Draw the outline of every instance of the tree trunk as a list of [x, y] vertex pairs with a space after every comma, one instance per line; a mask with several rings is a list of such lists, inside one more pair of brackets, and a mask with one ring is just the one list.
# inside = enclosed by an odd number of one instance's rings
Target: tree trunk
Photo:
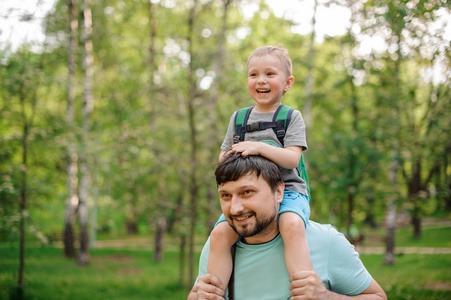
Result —
[[195, 265], [194, 256], [195, 230], [197, 219], [197, 198], [198, 194], [197, 171], [197, 136], [196, 131], [194, 103], [196, 92], [196, 86], [193, 62], [194, 61], [193, 40], [194, 23], [197, 4], [197, 0], [194, 0], [190, 13], [188, 23], [188, 34], [187, 39], [189, 47], [188, 51], [191, 58], [189, 65], [188, 81], [189, 85], [189, 93], [187, 101], [187, 108], [190, 137], [190, 178], [189, 182], [190, 202], [190, 218], [189, 241], [189, 282], [193, 284], [194, 280]]
[[[23, 295], [23, 279], [25, 264], [25, 218], [27, 202], [27, 167], [28, 147], [29, 125], [26, 119], [24, 119], [24, 122], [22, 138], [22, 166], [21, 170], [22, 176], [22, 180], [20, 192], [20, 227], [19, 225], [20, 233], [19, 263], [18, 286], [18, 291], [19, 295]], [[21, 101], [25, 101], [22, 98]], [[24, 104], [21, 105], [24, 107]]]
[[[19, 212], [20, 216], [19, 227], [19, 264], [17, 288], [18, 296], [22, 297], [24, 292], [23, 287], [25, 264], [25, 237], [26, 233], [25, 226], [25, 221], [27, 205], [27, 186], [28, 164], [28, 158], [29, 136], [36, 110], [37, 96], [37, 88], [39, 84], [36, 83], [33, 89], [31, 108], [31, 111], [27, 117], [26, 98], [25, 88], [26, 90], [25, 81], [20, 83], [22, 85], [19, 93], [19, 97], [21, 108], [21, 113], [23, 125], [22, 132], [22, 156], [21, 177], [21, 181], [19, 203]], [[42, 69], [42, 60], [43, 56], [42, 55], [39, 67]], [[40, 74], [36, 76], [39, 78]]]
[[416, 204], [413, 211], [412, 219], [413, 231], [413, 237], [416, 238], [420, 238], [422, 234], [421, 227], [421, 219], [419, 215], [419, 211], [420, 209]]
[[164, 242], [164, 234], [166, 233], [167, 229], [167, 222], [165, 218], [164, 217], [160, 217], [159, 219], [158, 217], [155, 235], [155, 244], [154, 261], [159, 262], [163, 260], [164, 254], [163, 248]]
[[88, 248], [89, 244], [88, 233], [88, 201], [90, 193], [91, 182], [90, 165], [90, 145], [91, 117], [93, 109], [93, 96], [92, 92], [93, 70], [92, 42], [91, 39], [92, 27], [91, 4], [90, 0], [84, 0], [84, 8], [83, 12], [84, 18], [83, 34], [84, 52], [84, 94], [83, 117], [82, 148], [82, 157], [80, 166], [81, 176], [80, 192], [79, 215], [80, 237], [80, 251], [78, 259], [78, 263], [83, 266], [89, 264], [89, 255]]
[[318, 1], [316, 0], [314, 2], [314, 10], [311, 22], [312, 30], [310, 37], [309, 48], [309, 52], [307, 62], [307, 66], [308, 72], [307, 77], [305, 83], [305, 89], [304, 96], [305, 102], [303, 108], [303, 116], [306, 126], [306, 132], [312, 128], [313, 124], [313, 119], [311, 115], [312, 106], [313, 98], [313, 89], [315, 80], [313, 74], [314, 64], [315, 48], [314, 50], [315, 36], [316, 13], [318, 5]]
[[155, 70], [155, 60], [156, 52], [155, 48], [156, 28], [156, 7], [152, 0], [148, 0], [149, 7], [149, 11], [148, 9], [149, 14], [150, 24], [149, 36], [150, 40], [149, 51], [149, 61], [148, 65], [149, 69], [148, 95], [149, 115], [149, 123], [151, 132], [155, 132], [155, 123], [156, 113], [154, 113], [158, 110], [154, 108], [155, 102], [153, 95], [154, 89], [154, 84], [153, 82]]
[[129, 219], [125, 221], [127, 222], [126, 223], [127, 235], [130, 236], [136, 235], [138, 233], [138, 229], [137, 222], [134, 220]]
[[79, 201], [77, 192], [78, 180], [77, 176], [78, 168], [78, 156], [76, 150], [76, 144], [74, 120], [75, 82], [75, 55], [77, 47], [77, 30], [78, 26], [77, 11], [77, 0], [69, 0], [69, 35], [68, 58], [68, 71], [67, 94], [67, 110], [66, 114], [67, 136], [67, 155], [68, 159], [66, 175], [67, 179], [67, 197], [65, 205], [65, 211], [64, 234], [63, 240], [64, 246], [64, 253], [66, 257], [75, 257], [73, 225], [75, 211]]
[[[227, 30], [227, 25], [228, 9], [232, 1], [230, 0], [224, 0], [221, 31], [218, 36], [216, 53], [215, 58], [215, 76], [211, 90], [211, 96], [207, 104], [209, 119], [208, 132], [207, 145], [209, 155], [206, 160], [212, 164], [218, 160], [220, 149], [220, 144], [222, 136], [219, 132], [217, 124], [217, 106], [220, 90], [220, 85], [224, 72], [225, 48], [225, 42]], [[209, 234], [219, 216], [215, 213], [218, 201], [216, 185], [210, 183], [206, 188], [206, 197], [207, 201], [206, 212], [206, 219], [208, 234]], [[207, 178], [213, 178], [213, 172], [209, 173]], [[214, 182], [214, 180], [207, 180], [210, 182]]]
[[[389, 195], [388, 204], [388, 210], [386, 220], [387, 233], [386, 240], [386, 248], [385, 259], [384, 263], [387, 265], [393, 265], [395, 262], [394, 250], [395, 244], [395, 237], [396, 215], [396, 207], [395, 202], [394, 195]], [[390, 183], [393, 187], [396, 183], [396, 176], [398, 165], [398, 160], [396, 152], [393, 157], [392, 165], [389, 176], [390, 179]]]
[[[185, 263], [186, 249], [185, 251], [186, 245], [186, 235], [183, 233], [182, 233], [180, 238], [181, 238], [180, 244], [179, 257], [180, 272], [179, 277], [179, 285], [180, 287], [184, 287], [185, 283]], [[192, 284], [191, 281], [190, 284]]]

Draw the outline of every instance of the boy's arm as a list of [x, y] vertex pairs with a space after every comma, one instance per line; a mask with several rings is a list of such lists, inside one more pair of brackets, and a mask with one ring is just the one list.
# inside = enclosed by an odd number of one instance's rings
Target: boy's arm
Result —
[[241, 152], [242, 156], [253, 155], [260, 155], [272, 161], [282, 168], [292, 169], [297, 167], [302, 154], [302, 148], [298, 146], [291, 146], [284, 148], [273, 146], [263, 142], [258, 142], [246, 141], [236, 144], [232, 145], [232, 152]]
[[219, 155], [219, 162], [221, 162], [225, 157], [226, 151], [222, 150], [221, 151]]

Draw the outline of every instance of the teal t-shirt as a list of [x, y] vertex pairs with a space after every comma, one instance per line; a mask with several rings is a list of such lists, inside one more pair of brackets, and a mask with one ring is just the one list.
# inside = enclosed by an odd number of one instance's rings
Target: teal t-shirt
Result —
[[[351, 295], [361, 294], [370, 284], [373, 279], [364, 266], [354, 248], [343, 235], [330, 225], [325, 225], [309, 221], [306, 232], [313, 267], [327, 289], [340, 294]], [[235, 299], [258, 299], [265, 300], [286, 299], [290, 296], [289, 285], [289, 276], [285, 266], [283, 240], [279, 234], [275, 239], [267, 243], [255, 245], [246, 244], [240, 241], [237, 244], [235, 263]], [[209, 241], [208, 239], [202, 251], [199, 266], [199, 276], [206, 274], [209, 249]]]

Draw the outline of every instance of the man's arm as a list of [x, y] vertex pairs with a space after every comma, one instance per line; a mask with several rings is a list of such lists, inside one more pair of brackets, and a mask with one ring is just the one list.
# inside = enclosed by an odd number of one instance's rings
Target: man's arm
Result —
[[335, 293], [326, 289], [319, 276], [313, 271], [301, 271], [294, 274], [290, 277], [290, 283], [291, 296], [290, 300], [304, 299], [307, 295], [308, 299], [325, 300], [343, 300], [347, 299], [366, 300], [387, 300], [387, 297], [385, 293], [378, 283], [373, 278], [370, 284], [361, 294], [352, 296], [343, 295]]

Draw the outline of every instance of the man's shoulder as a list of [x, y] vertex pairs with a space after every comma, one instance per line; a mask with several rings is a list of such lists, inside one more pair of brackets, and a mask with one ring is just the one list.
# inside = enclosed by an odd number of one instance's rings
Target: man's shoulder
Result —
[[307, 232], [312, 231], [316, 232], [318, 231], [323, 232], [327, 232], [336, 231], [336, 228], [330, 224], [323, 224], [310, 220], [308, 221]]
[[306, 230], [306, 234], [308, 239], [311, 240], [315, 240], [315, 243], [321, 242], [322, 243], [330, 243], [331, 239], [332, 239], [337, 236], [343, 235], [339, 233], [335, 227], [330, 224], [323, 224], [313, 221], [309, 220], [308, 223]]

